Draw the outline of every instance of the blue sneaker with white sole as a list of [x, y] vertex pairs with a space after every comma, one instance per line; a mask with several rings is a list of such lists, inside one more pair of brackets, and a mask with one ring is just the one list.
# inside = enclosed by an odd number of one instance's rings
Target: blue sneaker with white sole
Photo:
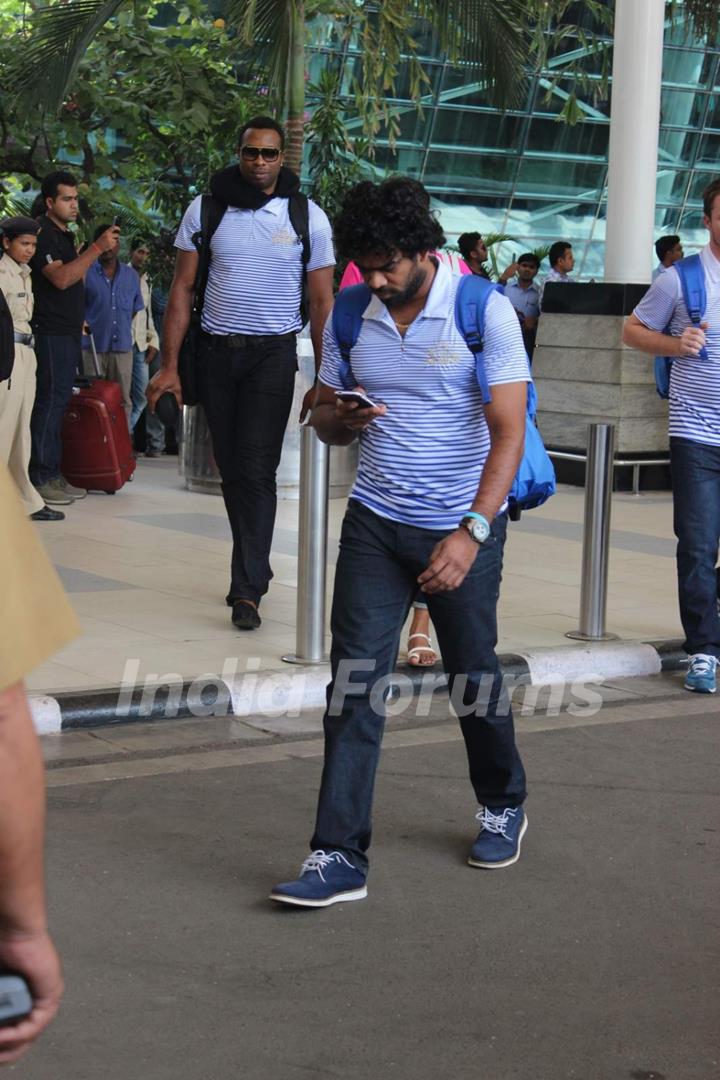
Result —
[[480, 806], [476, 817], [481, 827], [467, 862], [470, 866], [489, 869], [502, 868], [513, 864], [519, 858], [521, 842], [527, 828], [527, 817], [522, 807], [492, 808]]
[[716, 676], [717, 658], [708, 654], [693, 654], [689, 658], [684, 688], [698, 693], [715, 694], [716, 690]]
[[299, 878], [293, 881], [275, 885], [270, 894], [270, 899], [282, 903], [307, 907], [325, 907], [339, 902], [359, 900], [367, 897], [367, 891], [365, 874], [359, 870], [339, 851], [325, 851], [321, 849], [315, 851], [303, 862]]

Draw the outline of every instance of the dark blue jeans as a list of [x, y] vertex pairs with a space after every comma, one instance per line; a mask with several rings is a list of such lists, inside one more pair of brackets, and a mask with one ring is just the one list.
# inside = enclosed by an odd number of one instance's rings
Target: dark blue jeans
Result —
[[[400, 634], [417, 589], [417, 576], [427, 567], [433, 547], [448, 533], [407, 526], [378, 516], [357, 501], [351, 500], [343, 523], [332, 610], [332, 681], [328, 689], [328, 709], [324, 718], [325, 759], [312, 849], [340, 849], [361, 869], [366, 869], [371, 835], [371, 814], [374, 784], [384, 725], [384, 710], [370, 703], [374, 684], [395, 670]], [[426, 595], [454, 703], [463, 704], [467, 713], [459, 719], [467, 750], [471, 783], [479, 803], [495, 808], [520, 805], [525, 799], [525, 772], [515, 744], [513, 719], [495, 652], [497, 637], [496, 614], [507, 520], [503, 514], [494, 521], [490, 539], [480, 547], [474, 563], [461, 586], [454, 591]]]
[[688, 654], [703, 653], [720, 657], [720, 620], [718, 616], [716, 567], [720, 534], [720, 448], [683, 438], [672, 437], [670, 444], [674, 515], [674, 530], [677, 537], [677, 565], [680, 612], [686, 639], [684, 647]]
[[276, 473], [293, 398], [297, 364], [295, 335], [284, 335], [232, 349], [208, 336], [204, 339], [199, 381], [200, 401], [205, 409], [216, 461], [222, 479], [222, 491], [233, 536], [231, 579], [227, 603], [243, 598], [258, 603], [267, 590], [272, 576], [269, 558], [276, 513]]
[[72, 389], [81, 359], [81, 336], [35, 334], [35, 348], [37, 359], [37, 372], [36, 395], [31, 421], [31, 458], [29, 471], [32, 482], [36, 487], [60, 476], [62, 454], [61, 431], [64, 414], [72, 395]]

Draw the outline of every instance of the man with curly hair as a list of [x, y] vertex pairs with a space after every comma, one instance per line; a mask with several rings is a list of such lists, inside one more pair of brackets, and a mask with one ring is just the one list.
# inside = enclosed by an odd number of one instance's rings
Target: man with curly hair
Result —
[[[325, 759], [312, 850], [296, 880], [274, 886], [270, 896], [279, 902], [314, 908], [365, 897], [374, 781], [384, 725], [383, 690], [395, 665], [400, 633], [419, 584], [426, 595], [467, 750], [471, 782], [478, 800], [480, 829], [467, 862], [490, 870], [515, 863], [526, 826], [524, 769], [515, 744], [512, 714], [495, 651], [497, 636], [496, 616], [507, 516], [507, 495], [523, 454], [528, 367], [517, 317], [509, 301], [496, 290], [488, 295], [484, 321], [484, 363], [492, 400], [484, 405], [474, 358], [455, 322], [455, 302], [459, 281], [431, 254], [445, 243], [442, 229], [430, 210], [427, 195], [416, 183], [397, 178], [378, 184], [363, 182], [350, 191], [334, 228], [340, 255], [357, 263], [365, 282], [341, 294], [325, 329], [319, 385], [311, 421], [323, 442], [341, 446], [360, 438], [359, 469], [342, 528], [332, 614], [332, 675], [325, 718]], [[343, 326], [352, 293], [363, 316], [356, 340], [348, 342]], [[339, 400], [335, 394], [348, 386], [348, 374], [373, 405]]]

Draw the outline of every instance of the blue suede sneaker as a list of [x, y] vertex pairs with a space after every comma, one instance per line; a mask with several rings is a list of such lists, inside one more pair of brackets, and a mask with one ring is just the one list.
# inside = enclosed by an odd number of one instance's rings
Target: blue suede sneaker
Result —
[[710, 654], [693, 654], [689, 658], [684, 688], [693, 692], [712, 694], [716, 693], [716, 676], [717, 658]]
[[527, 828], [527, 817], [522, 807], [512, 808], [491, 808], [480, 806], [476, 817], [482, 827], [473, 845], [468, 862], [470, 866], [490, 869], [506, 867], [516, 862], [519, 857], [521, 841]]
[[315, 851], [303, 862], [299, 878], [293, 881], [274, 886], [270, 894], [270, 899], [278, 902], [305, 907], [326, 907], [338, 902], [359, 900], [368, 896], [364, 873], [359, 870], [339, 851], [325, 851], [320, 849]]

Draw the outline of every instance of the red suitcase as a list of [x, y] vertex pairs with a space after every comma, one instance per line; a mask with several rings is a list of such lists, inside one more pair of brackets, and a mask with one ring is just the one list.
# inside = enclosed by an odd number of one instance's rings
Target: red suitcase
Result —
[[98, 378], [92, 378], [73, 388], [73, 396], [64, 416], [62, 431], [62, 474], [73, 485], [90, 490], [98, 490], [113, 494], [132, 476], [136, 466], [119, 384]]

